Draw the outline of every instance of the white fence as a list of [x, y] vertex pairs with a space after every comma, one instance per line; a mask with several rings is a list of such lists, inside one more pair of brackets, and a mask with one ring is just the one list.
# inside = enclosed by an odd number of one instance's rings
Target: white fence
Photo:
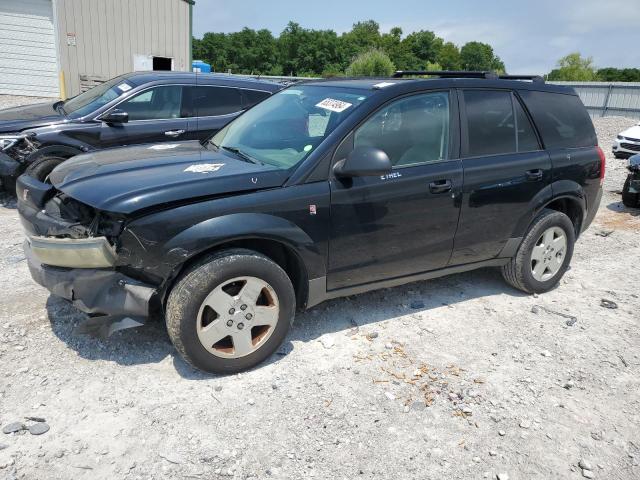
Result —
[[[592, 117], [617, 116], [622, 116], [640, 119], [640, 83], [622, 82], [548, 82], [555, 84], [568, 86], [574, 88], [587, 108]], [[289, 77], [261, 76], [260, 78], [283, 82], [290, 82], [310, 80], [315, 78], [301, 77]], [[255, 79], [255, 76], [248, 76]], [[241, 77], [244, 75], [235, 75]]]
[[622, 116], [634, 118], [640, 118], [640, 83], [608, 82], [549, 82], [551, 83], [573, 87], [580, 97], [592, 116], [596, 117], [613, 116]]

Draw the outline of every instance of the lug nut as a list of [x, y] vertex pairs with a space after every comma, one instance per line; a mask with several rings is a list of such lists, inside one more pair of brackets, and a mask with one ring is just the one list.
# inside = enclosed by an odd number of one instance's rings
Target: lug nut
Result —
[[229, 311], [229, 314], [232, 315], [235, 313], [235, 309], [233, 308], [232, 307]]
[[227, 326], [231, 327], [232, 325], [233, 327], [233, 320], [228, 320], [227, 322]]
[[247, 305], [245, 304], [244, 304], [240, 307], [242, 311], [243, 309], [243, 311], [247, 309]]
[[237, 326], [238, 329], [241, 330], [244, 328], [244, 324], [243, 323], [239, 323]]
[[245, 317], [247, 320], [251, 320], [252, 318], [252, 314], [248, 313], [248, 315], [247, 313]]

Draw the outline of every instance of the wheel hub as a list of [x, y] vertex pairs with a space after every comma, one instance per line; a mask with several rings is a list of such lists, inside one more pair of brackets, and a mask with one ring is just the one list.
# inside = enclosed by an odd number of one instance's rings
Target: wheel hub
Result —
[[567, 247], [567, 238], [565, 232], [560, 227], [554, 226], [544, 231], [536, 243], [532, 251], [531, 258], [531, 272], [534, 278], [539, 281], [548, 281], [556, 276], [563, 266]]
[[279, 307], [278, 298], [273, 288], [264, 280], [254, 277], [238, 277], [225, 282], [218, 286], [207, 296], [200, 309], [197, 321], [197, 329], [198, 337], [205, 349], [214, 355], [226, 358], [239, 358], [250, 354], [261, 346], [271, 335], [277, 323], [279, 314]]

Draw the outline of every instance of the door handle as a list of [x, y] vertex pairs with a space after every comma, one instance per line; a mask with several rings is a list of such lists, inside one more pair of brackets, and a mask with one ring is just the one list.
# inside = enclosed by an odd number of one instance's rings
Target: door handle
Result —
[[429, 191], [434, 194], [438, 194], [447, 193], [452, 190], [452, 184], [451, 180], [445, 179], [441, 179], [443, 180], [439, 180], [429, 183]]
[[526, 172], [526, 175], [527, 181], [537, 181], [542, 180], [543, 176], [543, 171], [540, 169], [536, 169], [534, 170], [530, 170]]
[[185, 133], [185, 130], [180, 129], [182, 130], [178, 130], [168, 131], [164, 132], [164, 133], [166, 136], [174, 138], [179, 136]]

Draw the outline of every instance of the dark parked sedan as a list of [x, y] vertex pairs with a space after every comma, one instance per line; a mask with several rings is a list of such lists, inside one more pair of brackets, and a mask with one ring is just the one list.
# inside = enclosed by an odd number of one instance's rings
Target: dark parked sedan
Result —
[[7, 190], [13, 190], [16, 178], [26, 170], [42, 181], [53, 168], [66, 159], [81, 153], [124, 145], [192, 140], [203, 140], [215, 133], [240, 113], [278, 91], [285, 86], [274, 82], [185, 72], [137, 72], [117, 77], [69, 100], [12, 108], [0, 112], [0, 179]]

